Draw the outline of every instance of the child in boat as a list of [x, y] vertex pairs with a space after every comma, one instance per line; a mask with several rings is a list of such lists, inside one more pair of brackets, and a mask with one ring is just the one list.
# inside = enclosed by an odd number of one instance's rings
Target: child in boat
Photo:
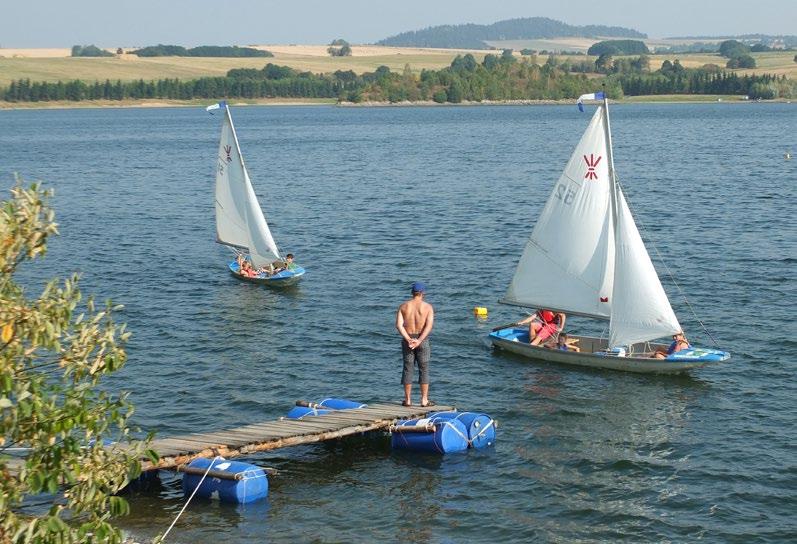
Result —
[[580, 348], [574, 345], [578, 340], [570, 341], [568, 335], [562, 331], [558, 336], [555, 343], [551, 342], [546, 343], [545, 346], [555, 350], [576, 352], [580, 352]]
[[684, 333], [680, 332], [672, 336], [673, 341], [667, 350], [657, 349], [651, 356], [651, 358], [664, 359], [673, 354], [684, 349], [692, 348], [691, 346], [685, 338]]
[[288, 253], [285, 258], [285, 262], [277, 261], [273, 262], [274, 270], [275, 274], [282, 271], [286, 270], [291, 271], [296, 271], [297, 265], [293, 261], [295, 256], [291, 253]]

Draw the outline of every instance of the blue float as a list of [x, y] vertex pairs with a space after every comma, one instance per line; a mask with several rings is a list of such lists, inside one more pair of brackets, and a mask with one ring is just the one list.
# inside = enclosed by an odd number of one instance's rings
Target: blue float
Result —
[[321, 407], [334, 410], [341, 410], [363, 408], [367, 407], [367, 404], [357, 402], [345, 399], [328, 398], [316, 403]]
[[327, 414], [332, 412], [332, 410], [299, 406], [297, 406], [290, 410], [286, 417], [292, 419], [302, 419], [307, 416], [315, 416], [320, 415]]
[[[226, 460], [219, 457], [212, 459], [197, 458], [189, 464], [188, 468], [194, 470], [194, 473], [185, 473], [183, 477], [183, 490], [185, 496], [189, 496], [197, 489], [196, 496], [204, 499], [216, 498], [224, 502], [244, 504], [265, 498], [268, 494], [268, 482], [266, 473], [262, 468], [246, 463]], [[210, 466], [210, 470], [202, 482], [203, 475]]]
[[454, 419], [443, 419], [433, 422], [428, 418], [403, 421], [397, 423], [391, 437], [391, 444], [393, 449], [439, 453], [452, 453], [466, 450], [468, 446], [467, 430], [461, 421]]
[[463, 423], [466, 429], [470, 447], [477, 448], [481, 448], [493, 445], [495, 443], [496, 431], [496, 423], [489, 415], [481, 413], [448, 411], [432, 413], [428, 417], [430, 421], [434, 422], [442, 420], [457, 420]]

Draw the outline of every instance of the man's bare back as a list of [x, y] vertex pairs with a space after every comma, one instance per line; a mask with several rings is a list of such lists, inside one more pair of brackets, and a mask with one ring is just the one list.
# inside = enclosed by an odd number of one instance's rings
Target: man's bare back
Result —
[[427, 324], [431, 325], [430, 321], [433, 319], [433, 310], [432, 306], [420, 297], [416, 297], [403, 303], [399, 308], [398, 313], [403, 323], [403, 327], [407, 334], [412, 335], [422, 335]]

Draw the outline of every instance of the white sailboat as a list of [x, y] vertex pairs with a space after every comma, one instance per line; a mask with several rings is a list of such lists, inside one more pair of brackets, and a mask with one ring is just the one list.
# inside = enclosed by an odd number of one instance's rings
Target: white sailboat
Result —
[[302, 268], [286, 261], [277, 247], [252, 186], [242, 155], [228, 105], [224, 102], [207, 107], [208, 111], [223, 109], [224, 114], [217, 160], [215, 190], [215, 202], [217, 242], [236, 249], [236, 259], [229, 263], [231, 273], [242, 280], [271, 285], [284, 285], [296, 282], [306, 271]]
[[493, 331], [489, 338], [495, 347], [536, 359], [583, 366], [639, 372], [678, 373], [711, 363], [727, 360], [731, 355], [723, 351], [690, 347], [667, 355], [664, 359], [651, 358], [655, 350], [666, 350], [667, 346], [653, 342], [658, 338], [677, 334], [682, 330], [650, 259], [615, 175], [608, 107], [608, 101], [604, 98], [567, 164], [531, 233], [503, 302], [508, 304], [609, 320], [609, 338], [568, 335], [569, 340], [578, 345], [580, 352], [530, 345], [528, 326], [509, 325]]

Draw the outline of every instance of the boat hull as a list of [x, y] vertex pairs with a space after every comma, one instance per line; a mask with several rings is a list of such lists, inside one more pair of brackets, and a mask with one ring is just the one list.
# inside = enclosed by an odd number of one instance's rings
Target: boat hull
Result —
[[[565, 351], [530, 345], [528, 341], [528, 331], [524, 328], [511, 327], [492, 332], [488, 337], [495, 348], [500, 349], [535, 360], [593, 368], [640, 373], [665, 374], [681, 374], [697, 368], [727, 360], [731, 357], [728, 353], [716, 350], [690, 350], [691, 356], [683, 355], [679, 357], [674, 356], [664, 359], [658, 359], [646, 357], [620, 356], [604, 353], [594, 353], [598, 349], [607, 350], [606, 340], [592, 337], [568, 335], [569, 339], [578, 339], [581, 348], [588, 348], [581, 352]], [[667, 349], [665, 345], [651, 344], [651, 348], [660, 348]]]
[[239, 271], [239, 265], [235, 260], [228, 264], [230, 271], [233, 276], [242, 281], [274, 287], [280, 287], [293, 285], [298, 282], [305, 273], [305, 269], [297, 266], [295, 271], [284, 270], [271, 276], [260, 275], [262, 276], [249, 277], [241, 275]]

